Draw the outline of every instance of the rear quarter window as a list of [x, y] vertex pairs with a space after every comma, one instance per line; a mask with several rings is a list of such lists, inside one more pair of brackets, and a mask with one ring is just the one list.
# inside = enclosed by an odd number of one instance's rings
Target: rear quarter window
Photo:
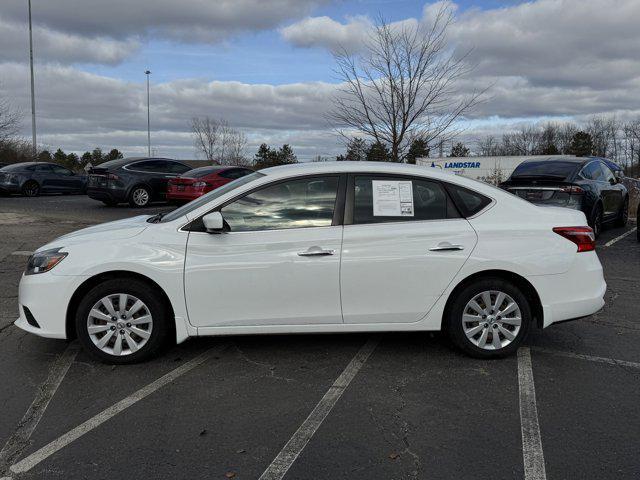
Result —
[[456, 206], [464, 218], [465, 217], [469, 217], [478, 213], [491, 203], [492, 200], [488, 197], [477, 192], [457, 185], [449, 184], [445, 184], [448, 192], [451, 196]]

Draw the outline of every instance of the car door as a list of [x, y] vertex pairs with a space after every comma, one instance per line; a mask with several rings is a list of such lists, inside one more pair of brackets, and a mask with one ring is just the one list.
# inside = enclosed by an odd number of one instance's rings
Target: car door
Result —
[[49, 193], [57, 191], [58, 187], [56, 183], [56, 178], [53, 174], [50, 164], [36, 164], [33, 178], [40, 184], [41, 191], [44, 192]]
[[617, 216], [622, 206], [623, 198], [623, 186], [618, 183], [610, 169], [602, 162], [597, 162], [602, 173], [600, 177], [602, 181], [603, 202], [605, 218], [611, 219]]
[[231, 201], [219, 209], [229, 227], [228, 233], [212, 234], [190, 230], [187, 246], [185, 265], [185, 293], [190, 323], [199, 327], [329, 324], [342, 323], [339, 282], [342, 233], [339, 190], [345, 186], [338, 175], [323, 175], [290, 179], [269, 184]]
[[52, 182], [54, 182], [57, 191], [62, 192], [67, 192], [76, 191], [80, 189], [78, 178], [71, 171], [66, 168], [59, 165], [51, 165], [52, 175]]
[[465, 263], [477, 241], [476, 233], [466, 219], [460, 216], [442, 183], [423, 178], [371, 175], [352, 175], [349, 180], [343, 239], [341, 273], [341, 294], [344, 323], [409, 323], [419, 321], [430, 309]]

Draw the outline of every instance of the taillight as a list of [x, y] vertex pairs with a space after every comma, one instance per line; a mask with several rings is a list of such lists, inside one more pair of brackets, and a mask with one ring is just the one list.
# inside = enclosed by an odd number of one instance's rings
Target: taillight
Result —
[[592, 228], [587, 226], [581, 226], [579, 227], [557, 227], [553, 228], [553, 231], [558, 234], [576, 244], [578, 248], [576, 252], [586, 252], [595, 250], [595, 236]]
[[573, 185], [571, 186], [567, 186], [561, 187], [561, 191], [562, 191], [571, 195], [572, 194], [580, 195], [585, 193], [583, 189], [582, 188], [578, 186]]
[[193, 187], [201, 188], [202, 187], [208, 186], [209, 184], [203, 181], [199, 181], [192, 184]]

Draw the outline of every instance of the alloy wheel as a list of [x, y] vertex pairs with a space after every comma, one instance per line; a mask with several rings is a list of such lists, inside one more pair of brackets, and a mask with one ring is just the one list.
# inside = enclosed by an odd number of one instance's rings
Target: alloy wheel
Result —
[[32, 197], [37, 196], [39, 192], [39, 187], [37, 183], [33, 182], [28, 182], [24, 187], [23, 192], [25, 196]]
[[475, 295], [466, 305], [463, 311], [462, 320], [463, 330], [468, 340], [474, 345], [485, 350], [498, 350], [505, 347], [515, 340], [521, 328], [522, 322], [522, 316], [520, 308], [513, 298], [504, 292], [496, 290], [488, 290]]
[[138, 206], [146, 206], [149, 202], [150, 198], [149, 197], [149, 192], [144, 188], [138, 188], [133, 191], [132, 196], [134, 203]]
[[123, 293], [107, 295], [94, 304], [87, 317], [87, 331], [93, 343], [104, 353], [115, 356], [129, 355], [138, 351], [145, 346], [151, 336], [153, 325], [152, 315], [146, 304], [139, 299], [131, 295]]

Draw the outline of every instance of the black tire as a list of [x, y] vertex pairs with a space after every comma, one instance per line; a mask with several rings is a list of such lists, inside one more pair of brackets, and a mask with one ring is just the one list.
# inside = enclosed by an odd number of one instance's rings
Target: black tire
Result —
[[[142, 185], [137, 185], [131, 189], [128, 201], [130, 206], [134, 208], [144, 208], [150, 205], [152, 197], [152, 193], [148, 186]], [[146, 197], [146, 202], [141, 200]]]
[[[120, 279], [107, 280], [91, 289], [81, 300], [75, 313], [75, 324], [77, 336], [85, 351], [94, 358], [102, 362], [112, 364], [131, 364], [147, 360], [159, 354], [164, 347], [168, 344], [172, 330], [169, 322], [173, 320], [166, 314], [169, 310], [161, 297], [155, 292], [153, 287], [142, 281], [135, 279], [128, 279], [124, 282]], [[150, 336], [145, 344], [137, 351], [124, 355], [118, 356], [104, 352], [94, 344], [88, 332], [87, 320], [90, 312], [94, 305], [106, 296], [121, 293], [131, 295], [141, 300], [145, 305], [152, 317], [153, 323]]]
[[624, 227], [626, 226], [628, 222], [629, 210], [629, 202], [628, 198], [626, 199], [625, 199], [622, 207], [617, 218], [616, 219], [615, 225], [618, 227]]
[[31, 197], [35, 197], [39, 195], [40, 193], [40, 186], [36, 181], [32, 180], [28, 180], [22, 187], [22, 193], [24, 196]]
[[[495, 277], [489, 277], [483, 279], [479, 279], [465, 286], [455, 294], [452, 302], [445, 311], [444, 328], [453, 344], [469, 356], [483, 359], [502, 358], [514, 354], [528, 334], [532, 321], [531, 309], [526, 297], [518, 287], [509, 281]], [[472, 342], [465, 333], [463, 326], [463, 314], [468, 303], [481, 293], [488, 291], [494, 291], [503, 292], [514, 300], [520, 310], [521, 325], [513, 340], [503, 347], [493, 350], [482, 348]], [[492, 339], [495, 332], [499, 332], [498, 327], [494, 330], [489, 323], [484, 323], [487, 333], [486, 339], [490, 334]], [[499, 339], [506, 342], [506, 338], [502, 333], [497, 333]], [[503, 328], [508, 329], [513, 328], [507, 324], [500, 324]], [[479, 338], [483, 335], [483, 329], [477, 333]], [[491, 301], [495, 301], [495, 297], [492, 297]], [[483, 326], [478, 323], [479, 328]]]
[[589, 220], [589, 225], [593, 229], [595, 238], [598, 238], [602, 231], [603, 221], [603, 208], [601, 204], [597, 203], [592, 212], [591, 218]]

